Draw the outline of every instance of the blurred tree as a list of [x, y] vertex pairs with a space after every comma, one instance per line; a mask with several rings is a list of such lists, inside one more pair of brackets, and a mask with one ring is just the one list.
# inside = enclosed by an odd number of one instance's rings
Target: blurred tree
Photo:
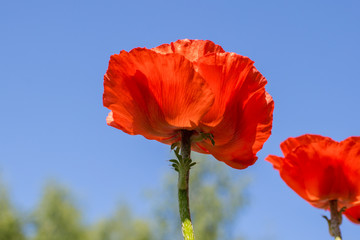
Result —
[[[234, 170], [224, 164], [214, 160], [206, 159], [194, 154], [193, 159], [198, 163], [190, 170], [190, 206], [194, 227], [195, 234], [197, 240], [228, 240], [241, 239], [233, 237], [235, 219], [245, 202], [244, 195], [244, 189], [250, 179], [243, 177], [235, 177]], [[162, 198], [156, 200], [156, 218], [155, 223], [157, 224], [156, 239], [165, 240], [171, 239], [174, 240], [182, 239], [180, 228], [180, 221], [178, 212], [177, 197], [177, 182], [175, 170], [174, 173], [166, 176], [164, 183], [164, 187], [160, 194], [156, 194]]]
[[[124, 204], [120, 205], [111, 217], [103, 220], [91, 226], [85, 227], [82, 223], [81, 214], [69, 193], [65, 188], [53, 183], [47, 185], [40, 203], [33, 214], [34, 232], [33, 236], [28, 236], [27, 239], [36, 240], [170, 240], [181, 240], [180, 222], [178, 210], [177, 191], [177, 176], [174, 170], [173, 174], [166, 174], [164, 184], [154, 201], [155, 214], [152, 222], [142, 219], [136, 219], [130, 209]], [[244, 177], [234, 177], [236, 171], [217, 161], [201, 158], [194, 154], [197, 165], [191, 170], [190, 179], [190, 204], [196, 237], [197, 240], [228, 240], [241, 239], [233, 237], [235, 219], [238, 213], [244, 205], [244, 188], [249, 181]], [[12, 210], [5, 190], [0, 185], [0, 240], [25, 240], [22, 230], [22, 223]]]
[[81, 216], [79, 211], [73, 203], [74, 202], [67, 190], [57, 184], [51, 183], [46, 186], [45, 189], [44, 194], [40, 203], [34, 213], [35, 233], [34, 240], [86, 240], [86, 233], [81, 221]]
[[89, 240], [150, 240], [154, 239], [151, 233], [150, 225], [147, 221], [134, 219], [130, 210], [127, 206], [121, 205], [117, 210], [114, 215], [110, 218], [102, 221], [95, 225], [89, 233]]
[[12, 207], [6, 190], [4, 186], [0, 183], [0, 240], [24, 240], [25, 238], [22, 231], [22, 222]]

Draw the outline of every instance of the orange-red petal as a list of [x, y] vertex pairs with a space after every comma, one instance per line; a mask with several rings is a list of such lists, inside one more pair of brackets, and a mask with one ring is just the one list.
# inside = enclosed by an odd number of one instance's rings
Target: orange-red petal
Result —
[[[256, 154], [262, 147], [264, 143], [271, 134], [272, 116], [274, 105], [272, 98], [265, 90], [266, 79], [258, 72], [254, 66], [250, 63], [251, 68], [247, 70], [248, 64], [244, 64], [245, 68], [244, 72], [238, 73], [239, 81], [235, 82], [233, 90], [227, 89], [228, 93], [226, 104], [221, 103], [217, 103], [218, 106], [224, 106], [225, 110], [223, 113], [223, 117], [219, 123], [211, 129], [211, 133], [213, 133], [215, 142], [214, 146], [209, 142], [201, 142], [196, 145], [200, 148], [205, 149], [217, 159], [224, 162], [234, 168], [243, 169], [255, 163], [257, 159]], [[216, 70], [226, 73], [222, 67]], [[230, 78], [237, 74], [229, 74]], [[199, 69], [202, 68], [201, 64]], [[242, 66], [241, 64], [236, 66]]]
[[[215, 100], [209, 111], [204, 116], [201, 121], [204, 130], [207, 131], [217, 125], [223, 119], [226, 108], [230, 100], [234, 98], [233, 94], [237, 94], [241, 91], [241, 87], [249, 73], [253, 68], [253, 61], [246, 57], [244, 57], [234, 53], [212, 53], [201, 58], [195, 63], [198, 68], [198, 71], [201, 75], [206, 80], [215, 96]], [[265, 83], [259, 82], [258, 84], [261, 88]], [[251, 88], [250, 91], [254, 91]]]
[[290, 152], [294, 151], [297, 147], [308, 144], [318, 142], [320, 141], [331, 140], [330, 138], [321, 136], [322, 135], [307, 134], [294, 138], [291, 137], [286, 140], [280, 144], [280, 147], [285, 157], [289, 152]]
[[166, 54], [173, 53], [177, 53], [184, 56], [191, 62], [196, 61], [207, 54], [212, 53], [220, 53], [224, 52], [224, 51], [221, 46], [215, 44], [211, 41], [207, 40], [194, 40], [184, 39], [168, 44], [164, 44], [154, 48], [152, 48], [152, 50], [158, 53]]
[[331, 139], [315, 135], [306, 135], [299, 137], [286, 140], [282, 145], [286, 147], [284, 152], [285, 156], [284, 158], [273, 156], [269, 156], [265, 159], [273, 164], [275, 169], [278, 169], [282, 178], [286, 183], [290, 187], [303, 198], [315, 207], [328, 209], [330, 200], [338, 200], [339, 206], [349, 207], [360, 203], [360, 141], [349, 138], [339, 143]]
[[192, 63], [183, 56], [176, 54], [159, 54], [151, 50], [142, 48], [138, 48], [128, 52], [122, 51], [120, 54], [112, 56], [109, 63], [109, 67], [104, 78], [104, 94], [103, 98], [104, 106], [108, 108], [112, 111], [108, 118], [108, 124], [120, 129], [129, 134], [140, 134], [149, 139], [153, 139], [166, 142], [168, 138], [173, 137], [177, 129], [193, 129], [197, 127], [203, 115], [208, 111], [214, 100], [213, 95], [208, 85], [205, 81], [194, 69]]
[[359, 206], [355, 206], [347, 209], [346, 210], [344, 213], [344, 214], [348, 219], [354, 223], [359, 224], [360, 224], [360, 205], [357, 205]]
[[268, 155], [266, 158], [266, 160], [273, 164], [273, 167], [278, 170], [282, 169], [284, 161], [285, 161], [284, 158], [273, 155]]

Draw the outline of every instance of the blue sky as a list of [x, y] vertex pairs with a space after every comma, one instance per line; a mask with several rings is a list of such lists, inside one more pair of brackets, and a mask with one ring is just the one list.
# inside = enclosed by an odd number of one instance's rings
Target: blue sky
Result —
[[[309, 0], [303, 1], [258, 0], [252, 1], [188, 1], [79, 1], [0, 1], [0, 170], [2, 179], [10, 189], [11, 196], [19, 207], [25, 210], [35, 206], [46, 180], [55, 179], [70, 187], [79, 199], [88, 221], [93, 221], [110, 213], [120, 199], [127, 199], [140, 215], [147, 211], [142, 192], [144, 188], [155, 188], [160, 185], [163, 174], [169, 170], [169, 147], [154, 141], [149, 141], [140, 136], [130, 136], [106, 125], [105, 120], [108, 110], [102, 106], [103, 76], [106, 70], [110, 55], [140, 46], [149, 48], [183, 38], [212, 40], [226, 50], [250, 57], [257, 67], [268, 80], [267, 90], [273, 96], [275, 103], [273, 134], [258, 155], [259, 159], [255, 165], [243, 171], [233, 171], [237, 174], [251, 175], [253, 180], [249, 187], [251, 203], [244, 215], [240, 216], [238, 231], [246, 236], [248, 240], [330, 239], [325, 222], [320, 216], [326, 212], [313, 208], [285, 185], [271, 165], [263, 160], [269, 154], [280, 154], [279, 144], [288, 137], [309, 133], [321, 134], [339, 140], [360, 134], [360, 93], [360, 57], [360, 1]], [[344, 239], [355, 240], [360, 234], [360, 227], [345, 220], [342, 226]]]

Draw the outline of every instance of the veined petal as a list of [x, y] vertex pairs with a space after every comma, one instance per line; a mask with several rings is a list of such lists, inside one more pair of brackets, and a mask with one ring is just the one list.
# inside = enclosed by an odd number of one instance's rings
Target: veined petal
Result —
[[220, 53], [224, 52], [224, 51], [221, 46], [215, 44], [211, 41], [207, 40], [196, 40], [182, 39], [184, 40], [179, 40], [170, 44], [164, 44], [157, 47], [150, 49], [158, 53], [165, 54], [173, 53], [177, 53], [184, 56], [186, 58], [191, 62], [196, 61], [200, 58], [209, 53]]
[[256, 153], [262, 149], [263, 145], [271, 135], [272, 124], [273, 118], [274, 102], [272, 98], [269, 93], [265, 91], [265, 99], [263, 107], [263, 112], [264, 114], [259, 118], [259, 122], [257, 126], [256, 132], [256, 136], [254, 144], [252, 149], [254, 153]]
[[324, 137], [319, 135], [309, 134], [304, 134], [304, 135], [294, 138], [291, 137], [286, 140], [280, 144], [280, 147], [285, 157], [289, 152], [296, 150], [295, 149], [298, 147], [304, 145], [321, 141], [325, 141], [329, 140], [333, 141], [332, 139], [328, 137]]
[[173, 136], [176, 129], [186, 129], [191, 130], [197, 128], [200, 120], [204, 114], [208, 111], [214, 100], [213, 94], [208, 85], [200, 75], [193, 69], [193, 64], [184, 57], [178, 54], [159, 54], [151, 50], [142, 48], [138, 48], [128, 52], [123, 51], [119, 54], [111, 57], [108, 70], [104, 78], [104, 94], [103, 98], [104, 106], [110, 109], [112, 113], [108, 120], [109, 125], [116, 127], [130, 134], [140, 134], [150, 139], [163, 140]]
[[245, 80], [249, 73], [253, 68], [253, 61], [246, 57], [244, 57], [234, 53], [212, 53], [200, 58], [196, 63], [198, 70], [202, 77], [206, 80], [215, 96], [215, 100], [214, 103], [210, 109], [202, 119], [201, 122], [205, 131], [210, 131], [210, 129], [219, 124], [219, 122], [223, 119], [226, 108], [234, 94], [238, 94]]
[[198, 143], [199, 147], [206, 149], [216, 158], [234, 168], [243, 169], [255, 163], [257, 159], [256, 154], [261, 148], [271, 134], [272, 114], [274, 106], [272, 98], [266, 92], [264, 87], [266, 83], [265, 78], [253, 67], [246, 77], [242, 85], [238, 88], [237, 92], [232, 95], [228, 102], [223, 118], [220, 123], [210, 131], [214, 136], [215, 146], [208, 142], [204, 142]]
[[[313, 205], [320, 208], [326, 208], [330, 200], [337, 199], [345, 194], [347, 195], [348, 187], [341, 187], [342, 185], [347, 186], [349, 185], [347, 180], [343, 174], [338, 174], [337, 168], [341, 168], [338, 161], [332, 157], [336, 153], [337, 143], [335, 142], [325, 141], [327, 142], [319, 142], [301, 146], [297, 148], [294, 152], [289, 153], [286, 157], [286, 162], [280, 174], [281, 176], [289, 186], [301, 196], [307, 200]], [[297, 188], [300, 182], [302, 189]]]

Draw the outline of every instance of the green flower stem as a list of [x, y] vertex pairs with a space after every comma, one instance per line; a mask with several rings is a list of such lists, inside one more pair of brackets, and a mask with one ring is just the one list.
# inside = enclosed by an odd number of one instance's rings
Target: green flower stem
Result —
[[340, 225], [342, 221], [342, 213], [338, 211], [338, 205], [337, 200], [332, 200], [329, 202], [330, 206], [331, 217], [330, 222], [330, 227], [329, 225], [331, 235], [336, 239], [334, 240], [342, 240], [342, 238], [340, 229]]
[[191, 145], [191, 139], [192, 131], [185, 130], [181, 130], [181, 154], [182, 158], [180, 159], [179, 164], [178, 193], [179, 207], [180, 217], [182, 224], [182, 232], [185, 240], [194, 240], [194, 235], [193, 228], [191, 222], [190, 210], [189, 205], [189, 189], [188, 185], [189, 181], [189, 173], [191, 161], [190, 159]]

